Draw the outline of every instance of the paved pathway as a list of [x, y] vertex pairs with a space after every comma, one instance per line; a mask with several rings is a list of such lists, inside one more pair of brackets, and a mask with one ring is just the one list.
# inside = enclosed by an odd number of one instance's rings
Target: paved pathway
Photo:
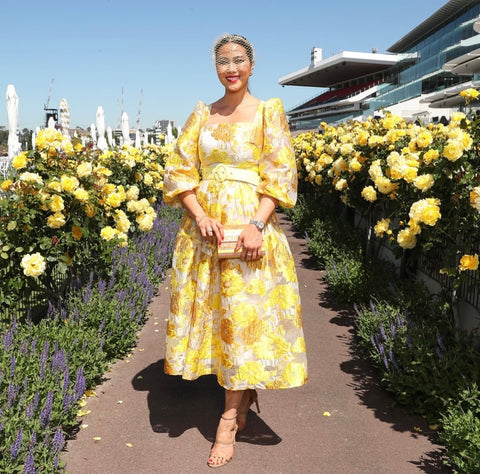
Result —
[[[296, 260], [300, 285], [309, 370], [309, 382], [304, 386], [296, 389], [259, 392], [261, 414], [250, 412], [248, 426], [237, 439], [234, 459], [220, 470], [225, 474], [410, 474], [419, 473], [436, 474], [451, 473], [441, 465], [441, 447], [435, 444], [422, 417], [408, 415], [403, 409], [393, 406], [393, 400], [379, 385], [376, 373], [355, 347], [352, 311], [330, 301], [320, 271], [309, 268], [304, 240], [293, 233], [288, 221], [281, 219]], [[68, 474], [190, 474], [212, 473], [206, 463], [223, 402], [223, 394], [212, 376], [203, 377], [193, 383], [163, 374], [164, 338], [168, 305], [168, 280], [151, 305], [151, 316], [140, 333], [138, 343], [131, 356], [115, 363], [105, 377], [105, 382], [96, 389], [97, 397], [89, 399], [86, 409], [92, 411], [82, 419], [85, 427], [80, 429], [75, 439], [68, 442], [65, 458]]]

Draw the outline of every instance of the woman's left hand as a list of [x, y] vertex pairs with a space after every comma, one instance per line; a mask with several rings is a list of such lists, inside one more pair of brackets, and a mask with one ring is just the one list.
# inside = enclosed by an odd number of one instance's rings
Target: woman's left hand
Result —
[[263, 236], [261, 231], [253, 224], [248, 224], [245, 228], [240, 235], [238, 239], [235, 251], [241, 251], [241, 259], [248, 261], [253, 261], [258, 259], [262, 257], [263, 253], [261, 249], [263, 241]]

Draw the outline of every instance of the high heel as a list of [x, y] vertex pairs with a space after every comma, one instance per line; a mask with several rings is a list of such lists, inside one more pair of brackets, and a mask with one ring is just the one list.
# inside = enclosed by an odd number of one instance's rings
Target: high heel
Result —
[[[235, 446], [235, 439], [238, 428], [238, 424], [235, 422], [234, 428], [229, 431], [232, 435], [231, 442], [226, 442], [218, 440], [218, 427], [217, 430], [216, 438], [211, 450], [209, 460], [208, 458], [207, 464], [209, 467], [214, 468], [220, 467], [228, 463], [233, 457], [233, 451], [230, 456], [223, 454], [213, 454], [216, 445], [223, 446]], [[227, 421], [231, 421], [237, 419], [238, 414], [231, 418], [225, 417], [223, 413], [220, 419]]]
[[244, 429], [246, 425], [248, 412], [252, 404], [255, 403], [258, 414], [260, 411], [257, 392], [253, 389], [247, 389], [245, 393], [244, 398], [246, 399], [245, 403], [241, 402], [237, 416], [238, 432]]

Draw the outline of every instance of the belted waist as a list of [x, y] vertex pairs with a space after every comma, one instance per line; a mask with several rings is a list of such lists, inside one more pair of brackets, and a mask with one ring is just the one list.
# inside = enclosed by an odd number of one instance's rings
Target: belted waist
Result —
[[228, 180], [246, 182], [254, 185], [258, 185], [260, 181], [259, 173], [253, 170], [244, 169], [233, 166], [219, 164], [207, 167], [202, 167], [201, 170], [203, 180], [214, 180], [222, 182]]

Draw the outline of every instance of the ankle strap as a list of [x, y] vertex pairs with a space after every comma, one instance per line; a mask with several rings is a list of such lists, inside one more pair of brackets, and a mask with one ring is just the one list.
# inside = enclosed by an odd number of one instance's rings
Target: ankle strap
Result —
[[225, 417], [223, 413], [221, 416], [221, 418], [224, 420], [228, 421], [235, 420], [237, 418], [237, 414], [235, 414], [235, 416], [231, 418]]

